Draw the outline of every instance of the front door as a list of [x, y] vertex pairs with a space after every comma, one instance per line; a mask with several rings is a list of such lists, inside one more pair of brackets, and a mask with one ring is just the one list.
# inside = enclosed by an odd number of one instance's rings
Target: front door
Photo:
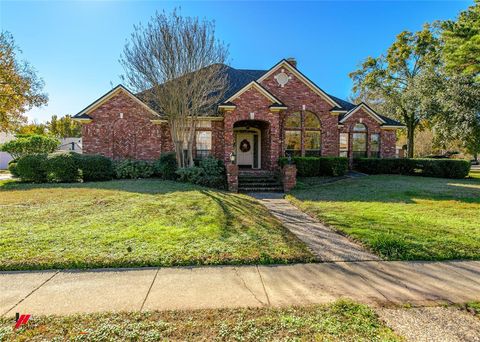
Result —
[[240, 167], [254, 167], [254, 142], [253, 133], [249, 132], [238, 132], [236, 142], [237, 165]]

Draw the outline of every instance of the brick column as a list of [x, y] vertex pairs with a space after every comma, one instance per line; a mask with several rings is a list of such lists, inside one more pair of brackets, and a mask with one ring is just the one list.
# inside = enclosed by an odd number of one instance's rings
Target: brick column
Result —
[[295, 187], [296, 183], [296, 178], [297, 170], [296, 165], [291, 164], [293, 165], [285, 165], [282, 169], [282, 180], [284, 192], [288, 192], [293, 188]]
[[226, 165], [227, 179], [228, 189], [229, 191], [237, 193], [238, 191], [238, 166], [235, 164], [229, 163]]

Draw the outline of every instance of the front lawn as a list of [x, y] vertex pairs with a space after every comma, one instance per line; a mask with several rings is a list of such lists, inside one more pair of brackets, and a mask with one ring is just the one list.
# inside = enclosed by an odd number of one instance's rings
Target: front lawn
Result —
[[344, 301], [340, 301], [333, 304], [306, 307], [282, 308], [223, 309], [212, 310], [94, 314], [67, 316], [62, 317], [52, 316], [33, 317], [31, 321], [17, 331], [13, 331], [14, 319], [0, 318], [0, 340], [5, 341], [49, 340], [116, 341], [124, 340], [155, 341], [161, 340], [190, 341], [278, 341], [282, 340], [313, 341], [402, 341], [399, 337], [381, 322], [373, 310], [366, 306]]
[[147, 180], [117, 181], [78, 184], [23, 184], [12, 181], [0, 181], [0, 270], [36, 269], [192, 265], [223, 264], [283, 263], [313, 261], [312, 255], [298, 239], [290, 233], [255, 200], [250, 197], [179, 183], [151, 179]]
[[322, 221], [360, 241], [375, 252], [388, 259], [419, 260], [480, 259], [480, 179], [470, 179], [460, 180], [387, 175], [379, 175], [342, 180], [331, 184], [312, 185], [305, 189], [296, 189], [288, 197], [295, 205]]

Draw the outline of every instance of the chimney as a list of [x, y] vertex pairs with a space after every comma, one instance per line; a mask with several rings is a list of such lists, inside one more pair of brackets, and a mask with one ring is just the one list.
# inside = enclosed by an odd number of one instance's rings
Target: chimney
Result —
[[286, 59], [287, 62], [295, 68], [297, 68], [297, 62], [295, 58], [291, 57], [290, 57]]

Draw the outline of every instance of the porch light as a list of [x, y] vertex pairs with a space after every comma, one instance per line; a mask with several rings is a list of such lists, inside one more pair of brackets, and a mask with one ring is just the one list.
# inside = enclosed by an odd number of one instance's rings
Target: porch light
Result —
[[230, 160], [232, 164], [234, 164], [236, 159], [236, 157], [234, 153], [231, 153], [230, 156]]

